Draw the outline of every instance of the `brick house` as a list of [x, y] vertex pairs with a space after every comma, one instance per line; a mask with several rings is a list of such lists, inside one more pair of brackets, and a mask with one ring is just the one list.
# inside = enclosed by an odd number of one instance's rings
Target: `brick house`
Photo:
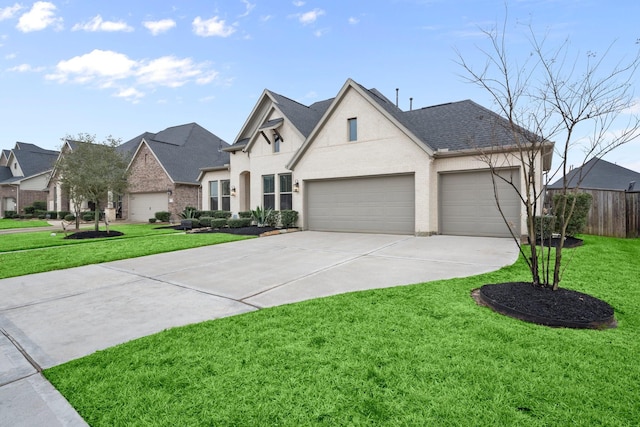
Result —
[[123, 145], [132, 144], [137, 147], [132, 156], [129, 168], [129, 190], [122, 198], [122, 217], [134, 222], [145, 222], [154, 217], [156, 211], [170, 211], [172, 219], [177, 219], [186, 206], [201, 207], [201, 191], [198, 175], [201, 168], [222, 167], [229, 164], [229, 153], [222, 150], [229, 145], [223, 140], [194, 122], [168, 128], [155, 134], [146, 132]]
[[54, 164], [58, 156], [58, 152], [41, 148], [33, 144], [17, 142], [12, 150], [2, 150], [0, 157], [0, 217], [4, 217], [5, 211], [12, 211], [23, 212], [24, 208], [31, 205], [36, 201], [47, 201], [47, 195], [46, 187]]

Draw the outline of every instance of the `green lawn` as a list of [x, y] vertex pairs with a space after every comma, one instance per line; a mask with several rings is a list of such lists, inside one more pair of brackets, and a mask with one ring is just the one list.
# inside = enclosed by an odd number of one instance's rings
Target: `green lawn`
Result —
[[124, 236], [101, 239], [64, 239], [64, 233], [38, 232], [18, 233], [2, 235], [0, 239], [0, 279], [5, 278], [117, 260], [222, 243], [243, 239], [247, 237], [220, 233], [187, 234], [171, 229], [163, 229], [151, 224], [121, 225], [111, 225], [111, 230], [123, 232]]
[[288, 305], [170, 330], [114, 347], [45, 371], [46, 376], [92, 426], [133, 425], [291, 425], [530, 426], [636, 426], [640, 417], [640, 362], [640, 283], [638, 277], [640, 241], [585, 236], [585, 246], [565, 252], [568, 265], [563, 285], [603, 298], [615, 308], [619, 328], [600, 331], [548, 328], [508, 318], [476, 305], [470, 296], [471, 290], [484, 284], [528, 279], [526, 267], [521, 261], [500, 271], [480, 276], [347, 294]]
[[41, 227], [51, 226], [47, 221], [41, 220], [20, 220], [8, 219], [4, 218], [0, 220], [0, 230], [24, 228]]

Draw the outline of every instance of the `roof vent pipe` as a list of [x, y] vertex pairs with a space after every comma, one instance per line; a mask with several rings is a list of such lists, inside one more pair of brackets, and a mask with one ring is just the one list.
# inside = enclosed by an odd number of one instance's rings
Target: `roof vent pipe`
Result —
[[412, 109], [413, 97], [410, 97], [410, 111], [412, 111]]
[[396, 88], [396, 107], [398, 107], [398, 102], [399, 88]]

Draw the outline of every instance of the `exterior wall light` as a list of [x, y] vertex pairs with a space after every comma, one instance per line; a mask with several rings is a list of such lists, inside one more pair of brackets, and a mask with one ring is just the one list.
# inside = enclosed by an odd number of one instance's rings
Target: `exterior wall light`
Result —
[[232, 185], [230, 195], [235, 197], [236, 195], [236, 188], [237, 187], [233, 186]]
[[172, 195], [172, 191], [169, 187], [169, 189], [167, 189], [167, 195], [170, 196]]
[[300, 187], [299, 182], [300, 181], [296, 180], [293, 187], [294, 192], [298, 192], [300, 191]]

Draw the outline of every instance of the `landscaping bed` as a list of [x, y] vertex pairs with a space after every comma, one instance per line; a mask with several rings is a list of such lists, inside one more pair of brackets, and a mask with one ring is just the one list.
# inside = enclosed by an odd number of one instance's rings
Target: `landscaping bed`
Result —
[[548, 326], [590, 329], [602, 329], [616, 326], [613, 308], [607, 303], [599, 299], [583, 293], [568, 289], [560, 288], [555, 291], [547, 287], [535, 286], [530, 283], [520, 282], [511, 282], [483, 286], [473, 291], [472, 295], [477, 302], [487, 306], [499, 313], [525, 321]]

